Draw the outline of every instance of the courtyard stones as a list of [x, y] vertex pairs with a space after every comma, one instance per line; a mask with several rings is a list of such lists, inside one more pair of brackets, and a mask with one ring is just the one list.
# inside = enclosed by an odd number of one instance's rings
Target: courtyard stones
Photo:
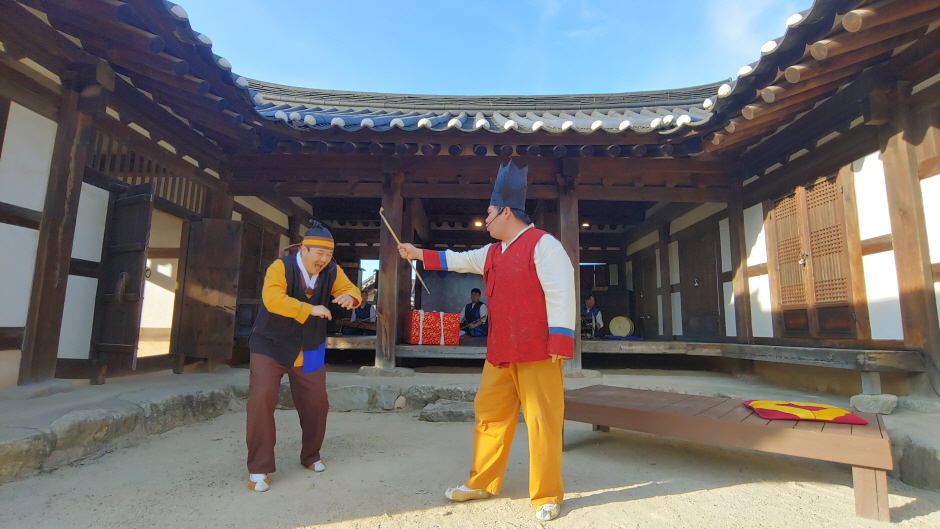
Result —
[[327, 389], [328, 397], [331, 410], [341, 412], [357, 410], [367, 410], [370, 406], [371, 389], [366, 386], [341, 386]]
[[376, 404], [380, 409], [388, 411], [396, 408], [396, 403], [401, 395], [401, 390], [399, 387], [390, 385], [380, 385], [375, 388]]
[[440, 399], [435, 402], [427, 405], [420, 413], [420, 420], [430, 422], [472, 422], [475, 418], [473, 402], [454, 401], [445, 399]]
[[852, 396], [849, 403], [857, 410], [864, 413], [876, 413], [884, 415], [890, 414], [896, 407], [898, 403], [898, 397], [894, 395], [884, 394], [873, 395], [863, 394]]

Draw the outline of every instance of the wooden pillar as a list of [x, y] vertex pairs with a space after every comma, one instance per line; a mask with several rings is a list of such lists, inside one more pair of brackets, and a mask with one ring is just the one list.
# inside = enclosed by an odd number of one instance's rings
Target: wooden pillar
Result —
[[61, 327], [83, 174], [89, 147], [93, 140], [92, 117], [80, 111], [81, 96], [75, 91], [64, 88], [59, 111], [56, 136], [40, 229], [30, 302], [24, 336], [18, 384], [22, 385], [54, 379]]
[[560, 223], [560, 240], [574, 268], [574, 283], [576, 308], [575, 321], [572, 322], [574, 330], [575, 346], [573, 359], [565, 364], [565, 369], [574, 372], [580, 371], [582, 367], [581, 356], [580, 309], [581, 300], [580, 279], [579, 230], [580, 226], [578, 197], [576, 188], [566, 189], [563, 185], [560, 189], [560, 194], [558, 202], [558, 211]]
[[[379, 298], [376, 305], [377, 315], [376, 352], [375, 367], [382, 369], [396, 368], [395, 349], [398, 339], [399, 319], [398, 295], [399, 289], [399, 271], [402, 261], [394, 237], [383, 225], [380, 233], [379, 266]], [[386, 218], [396, 234], [402, 232], [403, 200], [401, 194], [401, 185], [404, 179], [404, 174], [396, 172], [383, 174], [382, 206]]]
[[909, 83], [898, 83], [891, 94], [891, 123], [880, 128], [879, 132], [886, 185], [886, 196], [888, 201], [894, 252], [898, 281], [904, 341], [904, 346], [922, 350], [933, 358], [935, 362], [940, 363], [940, 323], [938, 319], [937, 304], [929, 252], [925, 214], [915, 146], [912, 142], [924, 137], [916, 131], [910, 109], [905, 100], [910, 88]]
[[732, 269], [733, 279], [734, 305], [737, 341], [743, 343], [750, 343], [752, 339], [750, 292], [747, 271], [747, 248], [745, 232], [743, 201], [743, 184], [739, 177], [732, 180], [732, 196], [731, 201], [728, 205]]
[[228, 193], [228, 184], [225, 182], [220, 182], [219, 189], [211, 191], [209, 203], [207, 209], [207, 216], [214, 219], [231, 220], [234, 206], [234, 197]]
[[670, 223], [666, 222], [658, 228], [659, 235], [660, 273], [661, 280], [660, 285], [660, 293], [662, 301], [662, 324], [663, 328], [662, 337], [663, 340], [673, 340], [674, 336], [673, 327], [671, 293], [671, 279], [669, 257], [670, 227]]
[[[397, 299], [398, 315], [397, 328], [398, 336], [404, 336], [404, 321], [407, 314], [411, 309], [412, 273], [412, 267], [402, 260], [399, 267]], [[415, 243], [413, 219], [415, 202], [420, 199], [410, 198], [403, 201], [403, 210], [401, 222], [402, 229], [398, 234], [402, 243]]]

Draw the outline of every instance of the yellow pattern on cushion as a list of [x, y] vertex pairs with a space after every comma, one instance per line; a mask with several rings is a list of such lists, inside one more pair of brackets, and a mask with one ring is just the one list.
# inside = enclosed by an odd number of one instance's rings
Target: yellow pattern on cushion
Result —
[[807, 420], [853, 424], [869, 424], [864, 419], [846, 410], [833, 406], [817, 403], [792, 402], [780, 401], [754, 400], [744, 402], [745, 405], [755, 410], [761, 418], [792, 420]]

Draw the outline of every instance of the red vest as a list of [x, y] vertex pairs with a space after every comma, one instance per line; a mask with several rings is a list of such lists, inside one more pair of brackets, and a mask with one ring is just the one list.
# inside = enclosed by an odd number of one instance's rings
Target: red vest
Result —
[[538, 277], [534, 257], [535, 247], [542, 236], [550, 234], [530, 227], [503, 251], [502, 243], [498, 242], [491, 245], [486, 256], [483, 278], [486, 288], [489, 316], [489, 335], [487, 343], [487, 360], [497, 366], [515, 363], [539, 361], [549, 359], [549, 330], [544, 291]]

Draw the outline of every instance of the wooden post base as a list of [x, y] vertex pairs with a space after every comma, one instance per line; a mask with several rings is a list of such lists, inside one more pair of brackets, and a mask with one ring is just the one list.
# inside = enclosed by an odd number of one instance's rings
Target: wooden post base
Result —
[[608, 432], [610, 431], [610, 427], [596, 424], [592, 424], [592, 431]]
[[885, 471], [861, 467], [853, 467], [853, 480], [856, 516], [890, 523], [890, 515], [888, 503], [888, 496], [887, 477]]

